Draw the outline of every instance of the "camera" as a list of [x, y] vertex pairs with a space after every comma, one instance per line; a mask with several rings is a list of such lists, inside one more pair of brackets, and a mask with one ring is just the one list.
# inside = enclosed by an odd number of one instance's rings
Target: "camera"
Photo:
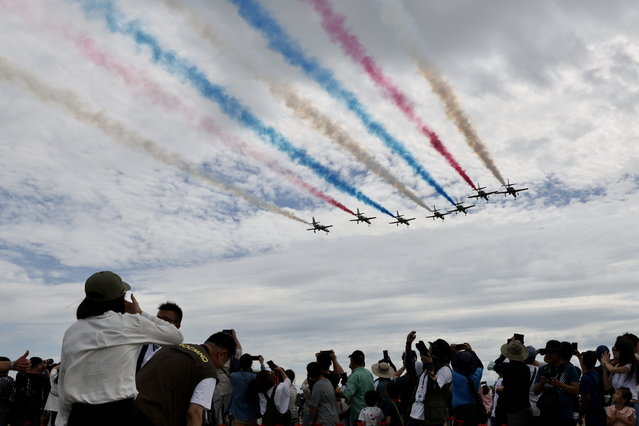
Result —
[[421, 339], [416, 345], [416, 349], [419, 351], [420, 355], [428, 357], [430, 356], [430, 352], [423, 341]]
[[520, 342], [520, 343], [524, 344], [524, 335], [522, 334], [515, 333], [513, 337], [515, 341], [516, 340]]

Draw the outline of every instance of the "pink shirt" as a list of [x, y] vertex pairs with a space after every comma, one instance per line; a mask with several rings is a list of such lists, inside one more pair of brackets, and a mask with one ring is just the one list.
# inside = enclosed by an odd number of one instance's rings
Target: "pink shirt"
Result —
[[[633, 407], [625, 406], [622, 410], [618, 410], [613, 406], [608, 406], [604, 408], [609, 419], [614, 416], [619, 417], [619, 416], [623, 417], [627, 419], [635, 415], [635, 410]], [[609, 426], [625, 426], [625, 424], [620, 421], [616, 421]]]

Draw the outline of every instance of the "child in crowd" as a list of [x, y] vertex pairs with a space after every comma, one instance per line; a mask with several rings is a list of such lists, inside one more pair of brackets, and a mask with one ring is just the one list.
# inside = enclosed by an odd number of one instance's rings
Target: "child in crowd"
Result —
[[613, 405], [605, 407], [607, 418], [607, 426], [634, 426], [636, 421], [636, 413], [634, 408], [630, 406], [632, 395], [630, 390], [625, 387], [619, 387], [612, 396], [612, 401]]
[[404, 420], [401, 412], [400, 403], [400, 389], [397, 383], [391, 381], [386, 388], [386, 399], [389, 401], [383, 406], [383, 411], [385, 418], [385, 422], [390, 426], [404, 426]]
[[379, 394], [375, 390], [371, 390], [366, 392], [364, 396], [365, 402], [367, 406], [361, 410], [358, 419], [361, 422], [365, 422], [365, 426], [378, 426], [380, 422], [384, 420], [384, 416], [383, 412], [380, 408], [376, 406], [379, 399]]

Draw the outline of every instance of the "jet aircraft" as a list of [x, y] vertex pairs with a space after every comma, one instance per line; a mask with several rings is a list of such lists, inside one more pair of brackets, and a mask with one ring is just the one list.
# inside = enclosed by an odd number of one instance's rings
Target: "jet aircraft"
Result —
[[436, 218], [440, 218], [442, 221], [445, 220], [445, 215], [451, 214], [451, 212], [449, 211], [442, 213], [437, 209], [433, 205], [433, 215], [425, 217], [428, 218], [432, 218], [434, 221]]
[[397, 213], [395, 217], [396, 221], [392, 222], [389, 222], [389, 224], [397, 224], [395, 225], [399, 226], [399, 224], [405, 224], [406, 226], [410, 226], [409, 221], [414, 220], [416, 219], [414, 218], [403, 218], [403, 215], [400, 215], [398, 211], [395, 213]]
[[371, 223], [370, 220], [375, 219], [377, 218], [375, 217], [366, 217], [362, 211], [361, 214], [358, 208], [356, 213], [357, 219], [352, 219], [349, 221], [354, 221], [358, 223], [363, 222], [367, 223], [370, 227]]
[[477, 188], [474, 190], [478, 193], [475, 195], [470, 196], [467, 198], [482, 198], [486, 200], [487, 202], [489, 199], [489, 195], [496, 194], [499, 192], [497, 191], [491, 191], [487, 192], [483, 190], [487, 188], [485, 187], [480, 187], [480, 183], [477, 183]]
[[331, 232], [327, 229], [331, 227], [334, 225], [322, 225], [313, 218], [312, 217], [312, 222], [313, 228], [306, 229], [310, 231], [312, 230], [315, 234], [318, 231], [323, 231], [327, 233]]
[[511, 195], [515, 198], [517, 197], [517, 193], [519, 192], [528, 190], [528, 188], [522, 188], [518, 189], [514, 187], [517, 184], [510, 184], [509, 179], [507, 185], [502, 185], [507, 189], [504, 191], [497, 192], [500, 194], [504, 194], [504, 196]]

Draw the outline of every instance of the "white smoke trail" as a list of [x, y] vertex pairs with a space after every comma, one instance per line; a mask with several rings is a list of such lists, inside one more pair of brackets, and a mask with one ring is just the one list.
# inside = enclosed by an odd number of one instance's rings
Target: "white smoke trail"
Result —
[[189, 163], [176, 154], [165, 150], [156, 143], [139, 135], [134, 131], [126, 128], [120, 123], [109, 118], [101, 111], [96, 113], [88, 111], [76, 95], [72, 92], [51, 87], [30, 73], [14, 66], [4, 58], [0, 56], [0, 78], [22, 85], [43, 101], [51, 102], [64, 108], [79, 120], [94, 125], [113, 138], [121, 142], [129, 148], [148, 155], [155, 159], [168, 165], [176, 167], [185, 173], [202, 180], [212, 186], [242, 198], [249, 202], [266, 210], [305, 224], [308, 222], [281, 208], [261, 200], [227, 183], [219, 181], [204, 173], [200, 170], [197, 164]]
[[431, 86], [432, 90], [440, 99], [444, 106], [446, 114], [464, 137], [468, 145], [479, 158], [485, 166], [501, 184], [506, 184], [488, 149], [476, 132], [470, 120], [462, 108], [452, 88], [435, 68], [426, 59], [420, 46], [426, 44], [414, 16], [407, 10], [403, 0], [375, 0], [381, 19], [387, 22], [392, 26], [399, 41], [408, 46], [410, 53], [416, 61], [421, 73]]
[[293, 91], [281, 85], [271, 83], [269, 86], [272, 93], [277, 96], [283, 99], [288, 107], [301, 119], [309, 121], [316, 130], [322, 133], [336, 143], [341, 147], [349, 152], [372, 172], [376, 174], [392, 186], [398, 191], [422, 207], [430, 211], [433, 211], [408, 188], [400, 181], [386, 168], [376, 160], [366, 151], [340, 126], [326, 117], [309, 102], [299, 96]]

